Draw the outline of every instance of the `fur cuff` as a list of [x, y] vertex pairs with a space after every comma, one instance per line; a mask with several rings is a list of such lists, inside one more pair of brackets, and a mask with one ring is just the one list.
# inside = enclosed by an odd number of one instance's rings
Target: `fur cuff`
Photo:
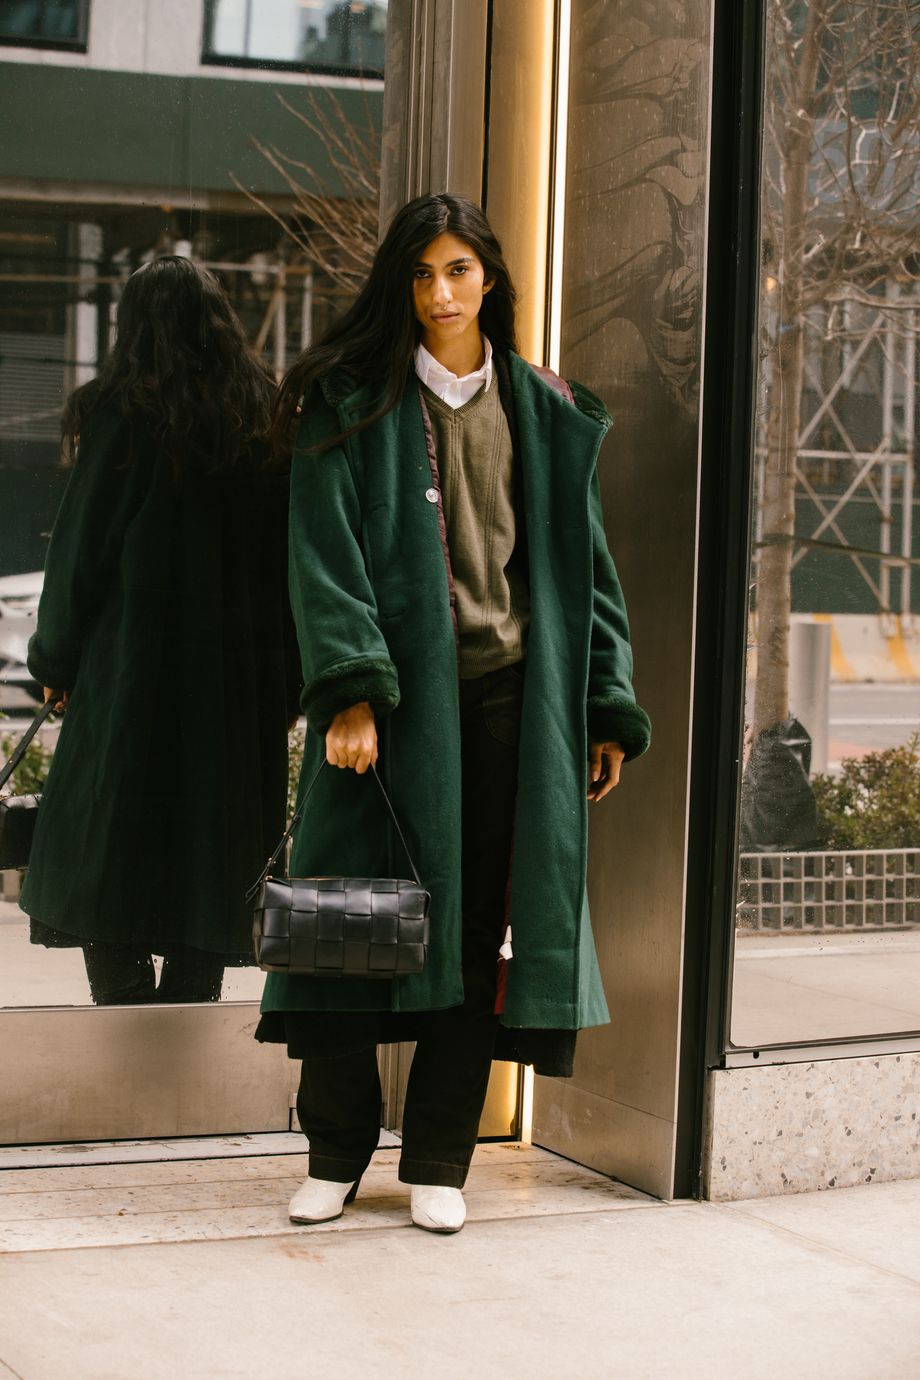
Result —
[[324, 734], [337, 714], [357, 703], [368, 701], [379, 719], [397, 707], [400, 698], [396, 668], [389, 659], [365, 658], [351, 658], [329, 667], [304, 688], [300, 699], [310, 725], [317, 733]]
[[629, 761], [648, 750], [651, 737], [651, 725], [648, 716], [633, 700], [621, 695], [595, 696], [588, 700], [587, 711], [588, 734], [591, 742], [619, 742]]
[[46, 657], [38, 643], [38, 634], [34, 634], [30, 640], [27, 653], [27, 664], [29, 672], [38, 684], [57, 690], [72, 690], [76, 679], [76, 665], [63, 663], [58, 659]]

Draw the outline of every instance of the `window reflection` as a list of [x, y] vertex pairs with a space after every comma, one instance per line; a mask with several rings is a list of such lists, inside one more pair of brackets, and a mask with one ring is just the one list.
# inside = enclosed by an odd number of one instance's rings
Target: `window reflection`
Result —
[[297, 66], [343, 73], [355, 71], [368, 75], [383, 74], [386, 15], [386, 0], [210, 0], [207, 10], [203, 60]]
[[79, 47], [85, 44], [88, 0], [0, 0], [0, 42], [10, 44], [23, 43], [66, 48]]
[[769, 0], [762, 189], [760, 353], [748, 681], [731, 1040], [739, 1046], [832, 1039], [920, 1029], [920, 752], [920, 589], [912, 573], [920, 558], [920, 527], [915, 496], [917, 372], [920, 139], [911, 112], [919, 94], [920, 16], [908, 3], [876, 7]]
[[[7, 190], [0, 202], [0, 270], [5, 280], [0, 321], [0, 762], [32, 716], [40, 689], [31, 679], [24, 659], [42, 583], [46, 548], [65, 478], [58, 465], [60, 416], [64, 396], [93, 377], [111, 347], [115, 311], [127, 276], [154, 256], [176, 253], [206, 265], [220, 278], [250, 339], [276, 374], [342, 310], [367, 247], [375, 243], [382, 83], [328, 80], [304, 90], [294, 74], [260, 81], [263, 55], [300, 69], [316, 60], [333, 72], [372, 61], [382, 68], [385, 4], [253, 5], [248, 39], [238, 27], [247, 6], [194, 4], [184, 30], [164, 37], [156, 53], [135, 43], [146, 4], [125, 0], [125, 24], [95, 23], [88, 56], [74, 60], [40, 48], [66, 45], [66, 35], [85, 36], [86, 4], [0, 2], [0, 43], [14, 43], [1, 73], [10, 126], [30, 131], [27, 145], [8, 140], [3, 153]], [[0, 873], [0, 1007], [85, 1004], [90, 999], [82, 951], [31, 945], [29, 920], [17, 906], [18, 873]], [[227, 52], [236, 44], [243, 61], [204, 74], [198, 66], [202, 37], [219, 10], [228, 16]], [[222, 1000], [254, 999], [261, 989], [263, 975], [250, 967], [228, 967], [223, 977]], [[17, 776], [13, 786], [26, 794], [43, 775], [59, 729], [51, 722], [35, 744], [36, 781]], [[299, 47], [264, 47], [265, 34], [289, 42], [283, 11], [311, 18]]]

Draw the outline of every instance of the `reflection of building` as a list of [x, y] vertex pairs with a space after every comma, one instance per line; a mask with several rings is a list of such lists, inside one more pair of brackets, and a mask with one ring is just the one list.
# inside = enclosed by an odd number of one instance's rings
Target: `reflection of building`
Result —
[[346, 0], [326, 13], [326, 36], [321, 38], [317, 28], [311, 25], [306, 32], [302, 51], [305, 62], [319, 63], [328, 68], [358, 69], [366, 71], [383, 70], [386, 12], [384, 6], [376, 3], [356, 3]]
[[206, 0], [204, 48], [208, 61], [240, 65], [261, 64], [280, 69], [301, 69], [305, 63], [329, 73], [380, 76], [383, 71], [387, 3], [376, 0], [272, 0], [267, 5], [264, 0]]
[[[221, 4], [199, 2], [171, 10], [150, 0], [78, 0], [51, 4], [34, 2], [0, 9], [0, 78], [5, 129], [28, 132], [25, 138], [4, 140], [0, 152], [0, 354], [0, 575], [39, 567], [59, 487], [56, 469], [58, 420], [63, 393], [92, 375], [107, 344], [120, 280], [150, 254], [176, 249], [217, 265], [251, 335], [277, 367], [300, 346], [303, 331], [323, 324], [333, 306], [334, 292], [294, 261], [279, 225], [253, 205], [236, 181], [281, 210], [289, 203], [283, 182], [251, 144], [253, 135], [309, 164], [323, 185], [333, 189], [335, 178], [324, 143], [278, 103], [277, 89], [302, 102], [301, 5], [249, 6], [248, 52], [222, 58], [210, 49]], [[380, 83], [323, 73], [331, 64], [320, 50], [310, 56], [312, 100], [359, 123], [379, 117]], [[297, 27], [279, 68], [257, 54], [267, 9], [296, 11]], [[353, 25], [374, 31], [382, 62], [383, 6], [368, 4]]]

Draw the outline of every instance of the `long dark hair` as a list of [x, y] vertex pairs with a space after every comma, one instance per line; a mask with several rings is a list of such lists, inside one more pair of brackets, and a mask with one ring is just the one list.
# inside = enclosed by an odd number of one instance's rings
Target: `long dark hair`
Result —
[[62, 448], [64, 464], [73, 463], [77, 439], [88, 416], [107, 402], [129, 419], [148, 419], [155, 431], [160, 452], [177, 474], [190, 466], [212, 470], [234, 465], [242, 456], [266, 455], [275, 388], [273, 379], [248, 344], [240, 322], [223, 288], [210, 273], [188, 259], [171, 255], [157, 258], [132, 274], [125, 283], [118, 306], [116, 341], [96, 378], [70, 395], [62, 419]]
[[428, 243], [447, 231], [474, 249], [484, 268], [486, 281], [494, 284], [482, 302], [480, 326], [496, 351], [516, 349], [515, 316], [516, 295], [500, 244], [480, 207], [471, 199], [446, 193], [421, 195], [398, 211], [377, 251], [367, 280], [351, 308], [328, 330], [320, 342], [305, 351], [285, 375], [276, 402], [271, 433], [277, 455], [290, 454], [297, 407], [316, 381], [333, 370], [342, 370], [357, 383], [373, 385], [377, 394], [377, 404], [352, 427], [322, 444], [324, 450], [376, 421], [397, 403], [410, 376], [419, 329], [414, 310], [411, 274]]

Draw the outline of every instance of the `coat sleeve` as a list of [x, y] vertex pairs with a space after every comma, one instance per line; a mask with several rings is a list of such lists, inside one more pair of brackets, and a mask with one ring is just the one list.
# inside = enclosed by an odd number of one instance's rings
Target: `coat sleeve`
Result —
[[289, 558], [291, 601], [297, 629], [304, 683], [301, 702], [311, 728], [324, 734], [337, 713], [361, 701], [369, 701], [379, 719], [399, 704], [398, 674], [380, 628], [376, 602], [361, 543], [361, 508], [357, 486], [346, 451], [340, 446], [318, 453], [305, 449], [321, 437], [324, 422], [313, 419], [304, 422], [292, 466]]
[[110, 589], [114, 563], [118, 557], [126, 519], [124, 497], [127, 488], [124, 471], [119, 469], [124, 440], [122, 419], [111, 413], [102, 413], [88, 420], [54, 525], [47, 554], [36, 629], [29, 643], [27, 665], [38, 683], [60, 691], [74, 688], [86, 638]]
[[633, 662], [625, 602], [615, 567], [607, 546], [598, 478], [596, 469], [591, 478], [589, 502], [593, 555], [594, 594], [589, 666], [587, 717], [589, 739], [594, 742], [619, 742], [629, 760], [644, 753], [650, 744], [651, 728], [648, 716], [637, 703], [631, 682]]

